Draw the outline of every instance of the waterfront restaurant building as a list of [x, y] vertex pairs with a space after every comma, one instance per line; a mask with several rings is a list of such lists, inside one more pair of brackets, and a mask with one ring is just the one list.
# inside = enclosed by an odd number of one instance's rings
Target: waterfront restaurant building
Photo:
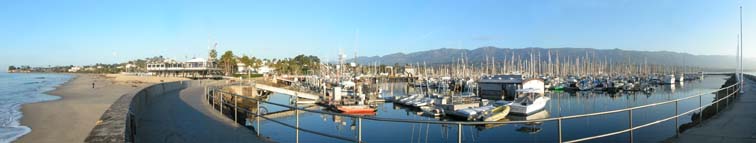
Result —
[[173, 60], [166, 60], [158, 62], [152, 62], [147, 64], [147, 70], [157, 76], [163, 76], [184, 77], [196, 79], [222, 78], [222, 74], [221, 69], [217, 67], [217, 62], [200, 58], [195, 58], [184, 62], [180, 62]]

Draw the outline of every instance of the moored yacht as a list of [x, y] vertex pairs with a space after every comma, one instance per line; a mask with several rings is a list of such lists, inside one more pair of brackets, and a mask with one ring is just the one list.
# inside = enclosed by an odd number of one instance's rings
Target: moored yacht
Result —
[[529, 115], [535, 113], [544, 109], [546, 105], [550, 98], [545, 96], [537, 90], [530, 88], [523, 89], [516, 91], [519, 93], [519, 97], [514, 100], [510, 105], [510, 114]]

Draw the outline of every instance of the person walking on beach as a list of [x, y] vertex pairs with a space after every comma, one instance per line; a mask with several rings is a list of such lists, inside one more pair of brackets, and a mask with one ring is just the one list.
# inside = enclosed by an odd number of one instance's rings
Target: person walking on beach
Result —
[[95, 82], [92, 83], [92, 88], [95, 88]]

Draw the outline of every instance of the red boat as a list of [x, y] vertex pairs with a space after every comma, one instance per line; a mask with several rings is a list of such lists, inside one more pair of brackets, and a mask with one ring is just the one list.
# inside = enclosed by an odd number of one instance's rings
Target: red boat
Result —
[[366, 115], [375, 114], [376, 110], [376, 109], [366, 105], [339, 105], [335, 107], [337, 108], [336, 109], [342, 113], [347, 114], [353, 114]]

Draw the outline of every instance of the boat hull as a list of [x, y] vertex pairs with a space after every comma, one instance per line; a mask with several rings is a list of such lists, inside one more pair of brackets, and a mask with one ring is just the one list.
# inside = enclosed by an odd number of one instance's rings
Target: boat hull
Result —
[[511, 109], [510, 110], [510, 114], [526, 115], [530, 115], [537, 112], [542, 110], [545, 108], [546, 104], [550, 98], [548, 97], [539, 97], [533, 104], [529, 105], [526, 106], [515, 103], [514, 103], [510, 105]]
[[510, 112], [511, 108], [510, 106], [500, 106], [502, 107], [497, 107], [497, 109], [495, 109], [488, 115], [483, 117], [483, 121], [498, 121], [505, 118]]
[[337, 106], [336, 109], [342, 113], [347, 114], [374, 114], [376, 110], [372, 108], [364, 106]]

